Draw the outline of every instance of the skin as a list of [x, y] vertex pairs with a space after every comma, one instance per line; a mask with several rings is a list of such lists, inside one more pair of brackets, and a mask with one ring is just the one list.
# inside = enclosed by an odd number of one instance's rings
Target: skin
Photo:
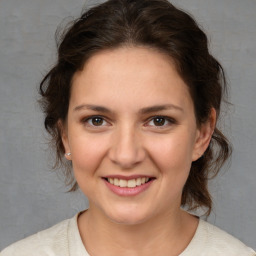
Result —
[[[189, 174], [191, 163], [199, 158], [204, 152], [209, 144], [215, 123], [216, 115], [213, 109], [208, 122], [197, 126], [192, 99], [187, 86], [177, 72], [170, 58], [155, 50], [143, 47], [125, 47], [117, 49], [99, 52], [85, 63], [84, 68], [76, 73], [73, 79], [69, 108], [66, 122], [62, 125], [62, 139], [66, 152], [72, 152], [66, 158], [72, 161], [75, 176], [80, 188], [87, 197], [90, 205], [88, 210], [81, 214], [78, 219], [78, 225], [82, 240], [86, 248], [91, 255], [178, 255], [186, 248], [193, 236], [198, 224], [198, 219], [180, 209], [182, 190]], [[121, 196], [114, 193], [107, 187], [104, 178], [110, 175], [120, 175], [125, 176], [136, 175], [153, 177], [153, 181], [146, 190], [134, 196]]]

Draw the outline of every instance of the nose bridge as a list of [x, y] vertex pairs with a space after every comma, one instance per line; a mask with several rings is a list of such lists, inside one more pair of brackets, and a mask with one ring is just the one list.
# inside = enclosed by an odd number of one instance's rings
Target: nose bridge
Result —
[[129, 124], [125, 124], [117, 128], [113, 136], [114, 136], [112, 145], [110, 151], [110, 157], [113, 162], [121, 167], [125, 169], [133, 167], [144, 159], [145, 153], [143, 149], [140, 133], [136, 127], [134, 126], [136, 125]]

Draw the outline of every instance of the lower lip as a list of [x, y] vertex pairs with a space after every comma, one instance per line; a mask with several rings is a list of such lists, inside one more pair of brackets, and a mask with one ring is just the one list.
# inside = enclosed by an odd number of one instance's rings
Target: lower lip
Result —
[[153, 179], [142, 185], [134, 187], [134, 188], [123, 187], [119, 187], [114, 185], [110, 183], [104, 179], [103, 179], [106, 185], [111, 191], [117, 195], [122, 196], [135, 196], [141, 193], [147, 189], [148, 189], [151, 184], [155, 180]]

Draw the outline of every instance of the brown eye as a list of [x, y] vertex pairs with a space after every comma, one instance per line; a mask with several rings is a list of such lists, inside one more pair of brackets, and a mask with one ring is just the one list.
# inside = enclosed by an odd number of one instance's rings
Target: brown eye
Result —
[[176, 122], [173, 118], [164, 116], [155, 116], [151, 118], [146, 124], [146, 126], [158, 128], [166, 128], [171, 127], [171, 126], [176, 124]]
[[95, 118], [91, 118], [91, 121], [92, 125], [96, 126], [100, 126], [103, 125], [104, 122], [103, 118], [99, 117], [93, 117]]
[[90, 116], [81, 120], [82, 125], [86, 127], [88, 129], [97, 131], [101, 131], [106, 129], [106, 127], [111, 126], [111, 123], [107, 121], [105, 117], [101, 116]]
[[152, 120], [155, 126], [162, 126], [166, 124], [166, 119], [162, 117], [156, 117]]

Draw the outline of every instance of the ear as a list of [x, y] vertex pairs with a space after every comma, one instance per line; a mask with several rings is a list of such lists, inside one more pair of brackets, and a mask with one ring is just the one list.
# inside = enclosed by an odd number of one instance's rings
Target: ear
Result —
[[209, 145], [210, 141], [211, 141], [212, 135], [214, 131], [216, 123], [216, 111], [213, 107], [211, 110], [211, 112], [209, 118], [206, 122], [200, 125], [200, 127], [198, 127], [196, 139], [193, 152], [192, 161], [195, 161], [199, 159], [204, 153]]
[[67, 160], [72, 160], [71, 155], [71, 151], [69, 145], [68, 134], [67, 127], [63, 122], [62, 120], [58, 120], [58, 128], [60, 132], [62, 141], [65, 151], [65, 156]]

